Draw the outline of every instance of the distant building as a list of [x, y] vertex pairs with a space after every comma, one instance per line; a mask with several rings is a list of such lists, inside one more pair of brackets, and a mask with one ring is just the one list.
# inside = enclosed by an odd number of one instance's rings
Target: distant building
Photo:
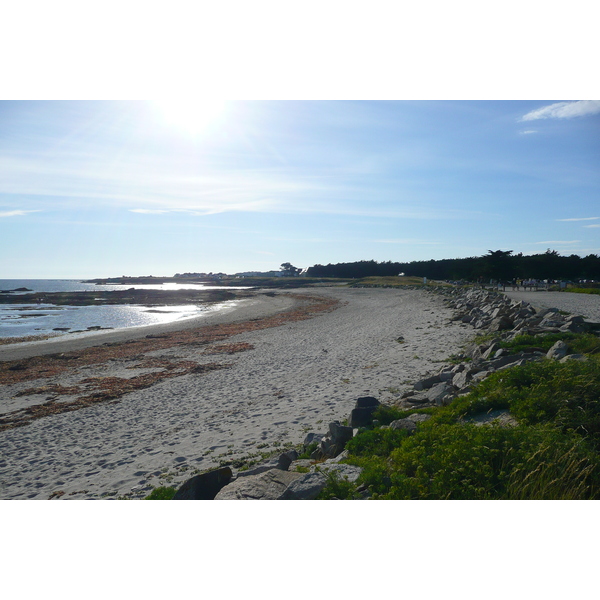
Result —
[[281, 277], [282, 273], [279, 271], [260, 272], [256, 271], [248, 271], [250, 272], [245, 272], [235, 273], [235, 277], [241, 278], [248, 277]]

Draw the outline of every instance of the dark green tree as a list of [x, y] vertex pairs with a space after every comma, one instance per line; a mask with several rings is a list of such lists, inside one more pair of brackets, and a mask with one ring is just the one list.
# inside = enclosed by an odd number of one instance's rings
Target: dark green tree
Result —
[[288, 262], [281, 264], [281, 269], [283, 276], [288, 277], [294, 277], [299, 275], [302, 269], [294, 266], [291, 263]]

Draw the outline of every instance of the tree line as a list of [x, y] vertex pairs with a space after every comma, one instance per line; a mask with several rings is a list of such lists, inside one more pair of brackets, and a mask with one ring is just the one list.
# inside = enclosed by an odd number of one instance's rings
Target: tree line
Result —
[[378, 262], [373, 260], [323, 265], [318, 264], [309, 268], [305, 274], [309, 277], [362, 278], [373, 276], [396, 276], [400, 275], [425, 277], [438, 280], [462, 280], [475, 282], [491, 279], [499, 281], [526, 280], [600, 280], [600, 257], [592, 253], [584, 257], [577, 255], [561, 256], [557, 251], [548, 249], [545, 253], [531, 255], [513, 254], [513, 251], [489, 250], [487, 254], [477, 257], [407, 262]]

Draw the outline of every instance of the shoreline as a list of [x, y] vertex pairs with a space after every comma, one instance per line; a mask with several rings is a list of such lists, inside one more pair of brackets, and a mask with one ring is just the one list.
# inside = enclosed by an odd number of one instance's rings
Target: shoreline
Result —
[[226, 301], [217, 305], [209, 304], [206, 312], [201, 315], [165, 323], [108, 329], [77, 333], [56, 334], [44, 339], [30, 340], [0, 344], [0, 362], [23, 359], [35, 356], [74, 351], [99, 345], [105, 343], [120, 343], [143, 338], [149, 335], [158, 335], [193, 329], [219, 323], [229, 323], [263, 317], [292, 309], [293, 302], [270, 297], [258, 291], [252, 297]]
[[[74, 351], [78, 356], [28, 358], [28, 365], [40, 369], [32, 380], [23, 370], [6, 371], [14, 381], [3, 386], [5, 420], [34, 417], [25, 424], [0, 431], [4, 452], [0, 468], [0, 499], [63, 499], [142, 498], [155, 486], [179, 484], [196, 472], [216, 467], [222, 462], [263, 455], [302, 441], [307, 431], [319, 430], [324, 422], [345, 418], [358, 396], [374, 395], [384, 402], [394, 402], [411, 382], [435, 368], [472, 335], [469, 327], [448, 321], [452, 314], [435, 295], [413, 290], [321, 288], [317, 290], [296, 290], [298, 294], [272, 293], [225, 315], [215, 315], [210, 326], [153, 336], [121, 341], [113, 345]], [[101, 355], [97, 363], [92, 355], [97, 351]]]

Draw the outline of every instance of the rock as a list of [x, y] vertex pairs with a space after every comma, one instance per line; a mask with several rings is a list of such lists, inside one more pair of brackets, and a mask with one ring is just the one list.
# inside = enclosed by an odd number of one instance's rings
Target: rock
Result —
[[478, 384], [491, 374], [491, 371], [484, 370], [474, 374], [472, 378], [472, 383], [474, 384]]
[[313, 465], [310, 473], [304, 474], [299, 478], [290, 483], [282, 495], [282, 499], [289, 500], [306, 500], [315, 499], [326, 485], [330, 475], [353, 483], [357, 480], [363, 470], [359, 467], [345, 464], [337, 464], [327, 460], [326, 462], [318, 465]]
[[474, 423], [477, 426], [481, 426], [494, 423], [501, 426], [510, 427], [518, 425], [517, 420], [505, 409], [499, 409], [497, 410], [493, 410], [485, 413], [481, 413], [470, 418], [466, 421]]
[[413, 421], [416, 423], [421, 423], [431, 418], [431, 415], [427, 414], [413, 413], [406, 418]]
[[366, 427], [372, 424], [373, 420], [373, 413], [376, 407], [363, 407], [361, 408], [354, 408], [351, 412], [349, 419], [349, 423], [350, 427], [355, 428], [362, 427]]
[[482, 357], [482, 352], [480, 348], [477, 344], [471, 344], [466, 347], [465, 351], [465, 355], [473, 360], [476, 360]]
[[341, 425], [338, 421], [334, 421], [329, 424], [329, 429], [330, 435], [334, 443], [339, 444], [344, 444], [348, 442], [353, 436], [352, 427], [346, 426]]
[[415, 390], [420, 391], [430, 388], [441, 381], [439, 375], [436, 375], [431, 377], [425, 378], [418, 381], [413, 386]]
[[303, 442], [303, 449], [305, 453], [309, 446], [314, 443], [318, 444], [324, 437], [325, 439], [325, 434], [320, 434], [310, 432], [312, 433], [308, 433]]
[[244, 471], [239, 471], [237, 474], [237, 478], [255, 475], [274, 469], [279, 469], [285, 471], [289, 469], [290, 464], [298, 458], [298, 454], [294, 449], [282, 454], [277, 457], [269, 459], [263, 463]]
[[429, 403], [429, 400], [426, 395], [422, 394], [416, 394], [405, 399], [407, 403], [408, 402], [414, 404], [422, 404]]
[[284, 471], [278, 469], [272, 469], [260, 474], [236, 479], [231, 483], [222, 488], [220, 492], [216, 495], [215, 500], [275, 500], [282, 499], [285, 491], [290, 484], [297, 479], [301, 478], [304, 474], [296, 472]]
[[559, 340], [547, 351], [546, 358], [554, 360], [559, 360], [565, 357], [568, 351], [568, 347], [566, 343], [560, 340]]
[[567, 355], [560, 359], [559, 360], [560, 363], [563, 363], [576, 360], [579, 361], [583, 361], [587, 360], [587, 356], [580, 354], [570, 354], [572, 355]]
[[499, 350], [501, 349], [500, 345], [499, 340], [494, 340], [487, 350], [482, 354], [482, 359], [487, 360]]
[[361, 397], [356, 400], [355, 408], [351, 412], [349, 420], [349, 424], [351, 428], [363, 427], [371, 425], [373, 420], [372, 415], [373, 413], [380, 404], [376, 398], [372, 397]]
[[355, 404], [355, 408], [362, 408], [371, 407], [375, 408], [381, 404], [375, 397], [369, 396], [367, 397], [361, 397], [357, 399]]
[[572, 323], [584, 323], [584, 317], [580, 315], [568, 315], [565, 319], [567, 323], [571, 322]]
[[321, 439], [317, 448], [311, 455], [312, 460], [318, 460], [324, 458], [332, 458], [340, 454], [344, 450], [345, 444], [354, 436], [353, 427], [343, 426], [336, 421], [329, 424], [329, 435]]
[[282, 454], [278, 457], [278, 467], [279, 469], [287, 471], [291, 463], [298, 458], [298, 452], [292, 449]]
[[301, 477], [291, 482], [282, 495], [282, 499], [287, 500], [314, 500], [327, 484], [327, 478], [325, 474], [319, 472], [303, 473]]
[[412, 432], [416, 430], [417, 426], [414, 420], [409, 419], [405, 418], [403, 419], [399, 419], [394, 421], [390, 423], [390, 428], [395, 430], [399, 430], [404, 429]]
[[195, 476], [183, 483], [172, 498], [175, 500], [210, 500], [214, 499], [221, 489], [229, 483], [232, 477], [232, 470], [228, 467], [224, 467]]
[[448, 382], [452, 380], [455, 374], [451, 371], [441, 371], [439, 374], [440, 381], [443, 382]]
[[503, 367], [512, 363], [514, 363], [528, 356], [523, 353], [520, 353], [515, 355], [507, 355], [491, 360], [487, 365], [489, 370], [498, 370]]
[[576, 333], [585, 333], [588, 329], [587, 325], [583, 323], [573, 322], [568, 322], [559, 328], [561, 332], [562, 331]]
[[513, 327], [513, 321], [509, 318], [505, 316], [501, 316], [492, 320], [489, 327], [490, 331], [497, 331], [508, 330]]
[[453, 394], [453, 388], [451, 384], [445, 383], [442, 382], [436, 385], [427, 392], [426, 396], [430, 402], [435, 402], [435, 404], [439, 406], [448, 404]]
[[471, 372], [469, 369], [465, 369], [454, 376], [452, 380], [452, 384], [455, 388], [460, 389], [465, 388], [468, 382], [471, 378]]

